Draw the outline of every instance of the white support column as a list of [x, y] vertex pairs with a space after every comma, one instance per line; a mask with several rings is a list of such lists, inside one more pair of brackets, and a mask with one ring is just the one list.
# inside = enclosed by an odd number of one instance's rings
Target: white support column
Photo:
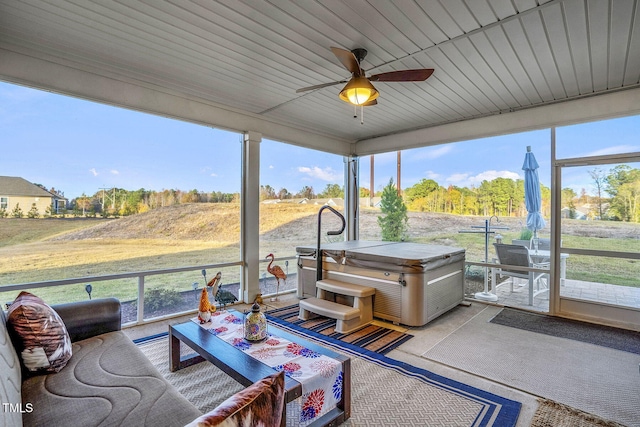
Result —
[[246, 303], [254, 300], [259, 291], [259, 222], [260, 184], [260, 144], [263, 136], [259, 133], [250, 131], [244, 133], [242, 153], [241, 234], [241, 258], [244, 263], [242, 274], [242, 286], [243, 294], [240, 298]]
[[550, 263], [549, 294], [549, 315], [555, 315], [559, 312], [560, 306], [560, 283], [557, 266], [560, 264], [561, 240], [561, 210], [562, 206], [561, 197], [561, 187], [562, 183], [561, 174], [561, 167], [557, 165], [556, 158], [556, 127], [551, 127], [550, 132], [551, 170], [551, 223], [550, 227], [551, 243], [550, 249], [552, 256]]
[[359, 158], [356, 156], [345, 156], [344, 158], [345, 170], [344, 168], [345, 208], [346, 231], [345, 234], [346, 240], [359, 240], [359, 234]]

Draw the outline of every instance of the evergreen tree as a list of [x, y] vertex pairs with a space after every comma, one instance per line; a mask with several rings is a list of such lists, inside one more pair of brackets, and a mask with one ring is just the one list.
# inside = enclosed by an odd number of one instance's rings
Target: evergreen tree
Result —
[[27, 217], [30, 218], [39, 218], [40, 215], [36, 205], [36, 203], [32, 203], [32, 205], [30, 209], [27, 214]]
[[25, 215], [24, 214], [18, 202], [12, 212], [12, 216], [15, 218], [21, 218]]
[[406, 235], [408, 218], [407, 215], [407, 208], [397, 191], [392, 178], [391, 178], [388, 185], [384, 187], [381, 199], [380, 208], [383, 216], [378, 217], [378, 223], [381, 228], [383, 241], [402, 241]]

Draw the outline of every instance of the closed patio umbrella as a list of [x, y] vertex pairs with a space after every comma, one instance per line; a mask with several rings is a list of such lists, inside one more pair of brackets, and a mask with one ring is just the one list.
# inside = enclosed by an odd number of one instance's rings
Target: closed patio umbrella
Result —
[[524, 163], [522, 168], [524, 172], [525, 194], [525, 204], [528, 212], [526, 224], [528, 229], [533, 231], [534, 246], [537, 241], [537, 231], [545, 227], [545, 222], [540, 212], [541, 206], [541, 196], [538, 172], [538, 164], [533, 153], [531, 151], [531, 147], [527, 145], [527, 152], [525, 155]]

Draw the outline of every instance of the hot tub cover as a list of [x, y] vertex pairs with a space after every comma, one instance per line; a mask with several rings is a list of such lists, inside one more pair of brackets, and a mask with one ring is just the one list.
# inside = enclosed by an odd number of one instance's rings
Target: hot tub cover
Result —
[[[355, 241], [336, 242], [320, 246], [325, 255], [331, 257], [338, 263], [358, 267], [405, 273], [419, 273], [430, 270], [434, 270], [444, 265], [465, 260], [465, 249], [440, 245], [435, 245], [401, 242], [365, 241], [357, 240]], [[295, 249], [300, 256], [315, 256], [316, 248], [311, 246], [302, 246]]]

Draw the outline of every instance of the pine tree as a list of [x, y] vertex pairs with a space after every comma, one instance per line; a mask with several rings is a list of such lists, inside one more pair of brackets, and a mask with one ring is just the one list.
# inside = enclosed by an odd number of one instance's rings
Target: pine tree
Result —
[[21, 218], [25, 215], [17, 202], [16, 205], [12, 212], [12, 216], [15, 218]]
[[380, 208], [383, 216], [378, 217], [378, 223], [381, 228], [383, 241], [399, 241], [404, 240], [407, 230], [407, 208], [397, 191], [391, 178], [388, 185], [384, 187], [382, 195]]
[[30, 218], [39, 218], [40, 215], [38, 209], [36, 205], [36, 203], [32, 203], [32, 205], [30, 209], [27, 214], [27, 217]]

